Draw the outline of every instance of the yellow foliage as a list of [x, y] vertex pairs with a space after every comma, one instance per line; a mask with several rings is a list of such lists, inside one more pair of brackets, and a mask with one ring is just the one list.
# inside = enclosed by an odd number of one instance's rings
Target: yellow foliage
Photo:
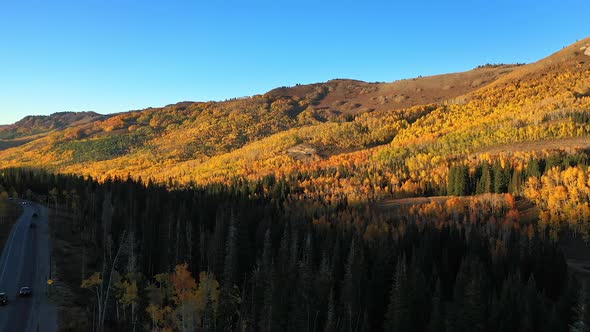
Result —
[[99, 272], [95, 272], [88, 278], [82, 281], [81, 288], [89, 289], [97, 286], [101, 284], [103, 280], [102, 281], [101, 275]]

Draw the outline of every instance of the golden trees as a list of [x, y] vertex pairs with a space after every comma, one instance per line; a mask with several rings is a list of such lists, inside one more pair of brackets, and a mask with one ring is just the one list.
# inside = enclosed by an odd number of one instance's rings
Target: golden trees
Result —
[[567, 225], [571, 226], [574, 231], [582, 233], [586, 239], [590, 239], [590, 182], [589, 175], [590, 169], [581, 167], [570, 167], [564, 170], [554, 167], [540, 178], [532, 177], [527, 181], [525, 189], [525, 196], [534, 201], [539, 207], [541, 211], [539, 216], [541, 224], [545, 226], [558, 226]]
[[154, 277], [155, 282], [148, 285], [149, 303], [146, 310], [151, 319], [152, 331], [166, 331], [176, 329], [180, 331], [193, 331], [199, 328], [211, 329], [214, 323], [213, 318], [218, 306], [220, 293], [219, 284], [210, 272], [200, 272], [198, 283], [193, 277], [186, 264], [176, 265], [174, 272], [170, 274], [159, 274]]

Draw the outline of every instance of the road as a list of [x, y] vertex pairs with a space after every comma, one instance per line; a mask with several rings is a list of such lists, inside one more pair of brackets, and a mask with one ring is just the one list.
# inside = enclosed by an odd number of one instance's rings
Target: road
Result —
[[[0, 292], [6, 293], [8, 298], [8, 305], [0, 307], [0, 331], [28, 332], [43, 331], [53, 332], [58, 330], [57, 325], [57, 311], [55, 305], [50, 302], [46, 295], [46, 284], [50, 271], [50, 241], [47, 210], [42, 206], [31, 202], [19, 201], [23, 208], [23, 213], [12, 229], [0, 258]], [[32, 288], [32, 296], [28, 298], [22, 298], [17, 295], [21, 286], [28, 286]], [[30, 228], [33, 222], [37, 227]]]

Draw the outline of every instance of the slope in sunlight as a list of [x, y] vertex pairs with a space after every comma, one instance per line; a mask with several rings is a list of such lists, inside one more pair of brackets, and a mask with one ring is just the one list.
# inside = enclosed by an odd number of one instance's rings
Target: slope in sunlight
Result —
[[[91, 175], [102, 178], [108, 175], [132, 175], [164, 182], [171, 178], [182, 184], [194, 181], [201, 183], [223, 182], [240, 177], [253, 180], [269, 174], [284, 176], [293, 172], [315, 174], [303, 186], [326, 187], [329, 192], [371, 191], [387, 194], [407, 186], [426, 187], [427, 183], [445, 181], [449, 163], [463, 156], [481, 153], [495, 147], [520, 142], [586, 137], [590, 131], [587, 117], [590, 103], [590, 58], [585, 52], [590, 40], [586, 39], [533, 64], [518, 66], [484, 66], [468, 72], [404, 80], [391, 83], [368, 83], [350, 80], [333, 80], [325, 83], [278, 88], [262, 95], [219, 102], [194, 103], [186, 102], [168, 106], [124, 113], [55, 129], [26, 144], [0, 152], [0, 159], [6, 166], [36, 166], [40, 163], [55, 171]], [[347, 184], [315, 183], [327, 172], [326, 178], [334, 177], [329, 169], [336, 168]], [[292, 153], [294, 146], [314, 152], [301, 159]]]
[[[45, 167], [60, 171], [85, 172], [95, 175], [132, 173], [149, 177], [165, 165], [176, 164], [186, 161], [199, 164], [215, 156], [231, 152], [253, 142], [291, 129], [313, 127], [300, 135], [305, 137], [293, 137], [293, 146], [307, 141], [324, 156], [360, 149], [390, 142], [399, 128], [424, 113], [424, 109], [408, 112], [400, 111], [410, 106], [449, 101], [490, 82], [513, 70], [513, 66], [501, 66], [459, 73], [397, 81], [392, 83], [368, 83], [350, 80], [335, 80], [324, 83], [275, 89], [263, 95], [218, 102], [195, 103], [189, 102], [107, 116], [90, 113], [58, 113], [48, 117], [28, 117], [13, 125], [0, 129], [0, 135], [7, 140], [0, 142], [0, 148], [8, 150], [1, 153], [0, 157], [7, 166], [35, 166], [41, 160]], [[376, 121], [383, 122], [391, 111], [396, 111], [390, 128], [379, 126]], [[325, 130], [329, 132], [328, 136], [319, 134]], [[376, 116], [366, 116], [373, 111]], [[345, 123], [342, 128], [336, 123]]]

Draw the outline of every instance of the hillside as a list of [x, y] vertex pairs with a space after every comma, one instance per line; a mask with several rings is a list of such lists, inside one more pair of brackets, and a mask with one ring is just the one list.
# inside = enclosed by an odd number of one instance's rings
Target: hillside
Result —
[[[35, 165], [42, 154], [44, 166], [55, 170], [72, 171], [81, 166], [97, 176], [105, 170], [124, 175], [131, 170], [140, 174], [150, 169], [155, 174], [161, 166], [188, 161], [199, 163], [215, 156], [230, 152], [261, 139], [292, 129], [309, 127], [320, 128], [322, 123], [331, 128], [337, 123], [354, 123], [338, 135], [369, 133], [374, 137], [361, 141], [344, 143], [312, 141], [324, 156], [347, 150], [356, 150], [391, 141], [396, 130], [380, 128], [368, 123], [375, 118], [381, 118], [389, 112], [397, 113], [396, 120], [413, 121], [421, 112], [413, 114], [400, 111], [412, 106], [452, 100], [513, 70], [511, 66], [502, 67], [478, 69], [467, 72], [397, 81], [392, 83], [368, 83], [350, 80], [335, 80], [324, 83], [275, 89], [263, 95], [225, 101], [198, 103], [188, 102], [107, 116], [90, 113], [59, 113], [46, 117], [28, 117], [12, 125], [0, 128], [0, 149], [24, 145], [17, 149], [10, 149], [1, 153], [0, 158], [9, 165]], [[358, 125], [354, 120], [357, 115], [365, 119]], [[368, 118], [365, 113], [375, 113]], [[335, 135], [332, 141], [341, 139]]]
[[328, 81], [327, 83], [297, 86], [289, 88], [278, 88], [268, 92], [265, 96], [276, 97], [291, 97], [315, 100], [314, 110], [329, 110], [333, 112], [353, 115], [369, 111], [384, 111], [434, 103], [452, 102], [457, 98], [488, 84], [512, 71], [519, 66], [505, 65], [487, 66], [466, 72], [400, 80], [390, 83], [368, 83], [360, 81], [339, 79]]
[[17, 122], [11, 125], [0, 125], [0, 139], [8, 140], [23, 137], [36, 135], [48, 132], [53, 130], [57, 130], [82, 124], [105, 119], [105, 116], [92, 112], [60, 112], [45, 116], [28, 116]]
[[71, 127], [75, 127], [94, 122], [103, 120], [108, 117], [92, 112], [59, 112], [46, 116], [28, 116], [17, 122], [11, 125], [0, 125], [0, 151], [9, 148], [19, 146], [46, 136], [53, 132], [65, 129]]
[[[350, 80], [333, 80], [325, 83], [278, 88], [265, 94], [222, 102], [183, 103], [103, 117], [93, 114], [63, 116], [51, 122], [26, 119], [1, 131], [5, 137], [15, 138], [39, 135], [17, 147], [1, 146], [0, 159], [5, 166], [42, 166], [55, 171], [91, 175], [101, 179], [108, 175], [125, 176], [129, 173], [158, 181], [175, 180], [178, 184], [223, 182], [238, 178], [253, 180], [272, 174], [281, 177], [297, 173], [303, 188], [314, 188], [315, 195], [345, 195], [358, 198], [387, 196], [396, 192], [423, 191], [432, 183], [445, 182], [450, 165], [468, 155], [473, 160], [509, 153], [511, 144], [519, 142], [523, 154], [530, 153], [525, 143], [577, 138], [581, 149], [590, 132], [590, 57], [585, 52], [590, 39], [585, 39], [533, 64], [518, 66], [485, 66], [467, 72], [404, 80], [388, 83], [368, 83]], [[541, 154], [543, 149], [531, 149]]]

